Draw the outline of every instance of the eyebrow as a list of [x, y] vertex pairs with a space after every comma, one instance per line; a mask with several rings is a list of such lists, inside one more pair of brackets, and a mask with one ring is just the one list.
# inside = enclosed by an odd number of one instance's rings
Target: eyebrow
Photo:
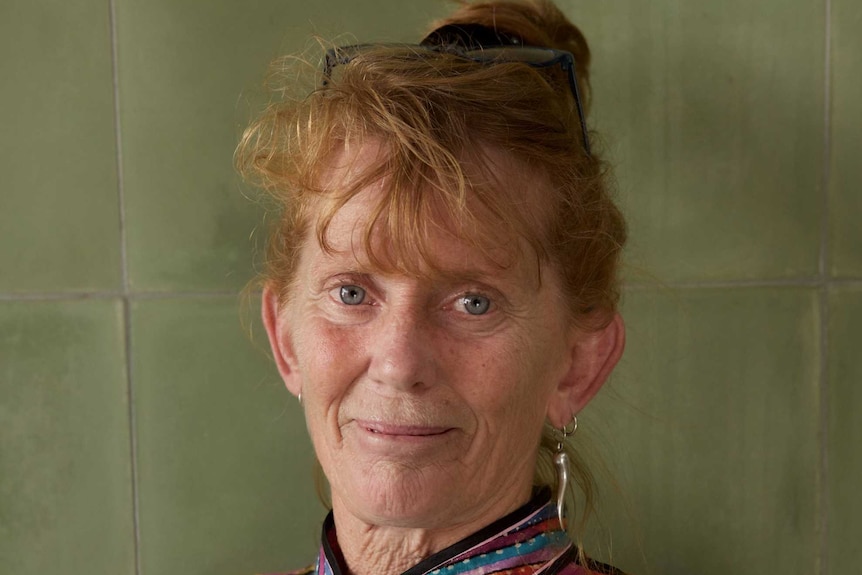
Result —
[[377, 258], [384, 264], [380, 266], [372, 264], [362, 247], [352, 245], [348, 248], [334, 248], [330, 250], [321, 249], [319, 256], [311, 266], [314, 274], [343, 274], [395, 276], [400, 275], [407, 277], [421, 278], [447, 285], [470, 283], [482, 284], [499, 291], [500, 279], [506, 280], [507, 288], [516, 287], [520, 292], [541, 289], [542, 284], [541, 275], [531, 274], [522, 277], [517, 260], [512, 261], [510, 265], [503, 265], [477, 252], [476, 261], [468, 262], [475, 265], [464, 265], [460, 262], [456, 262], [456, 267], [447, 267], [433, 261], [429, 266], [403, 266], [393, 263], [386, 257]]

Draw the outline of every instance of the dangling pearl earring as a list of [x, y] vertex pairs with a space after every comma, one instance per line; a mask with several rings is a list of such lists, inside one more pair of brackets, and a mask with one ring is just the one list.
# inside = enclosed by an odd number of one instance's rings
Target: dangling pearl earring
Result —
[[565, 500], [568, 484], [569, 460], [568, 456], [564, 448], [564, 443], [566, 439], [574, 434], [578, 426], [577, 416], [573, 415], [570, 424], [560, 429], [560, 437], [554, 457], [554, 462], [557, 472], [557, 491], [556, 495], [558, 519], [562, 530], [566, 531], [565, 516]]
[[300, 391], [297, 396], [298, 401], [301, 406], [302, 404], [302, 392]]

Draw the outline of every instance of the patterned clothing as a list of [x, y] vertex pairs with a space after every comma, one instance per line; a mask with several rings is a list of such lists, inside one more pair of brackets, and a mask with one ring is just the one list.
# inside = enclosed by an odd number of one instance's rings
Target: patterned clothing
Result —
[[[588, 569], [578, 563], [577, 550], [566, 533], [560, 529], [555, 506], [548, 489], [543, 489], [527, 504], [503, 518], [424, 560], [401, 575], [623, 575], [613, 568], [592, 562]], [[290, 572], [283, 575], [342, 575], [347, 573], [336, 537], [333, 517], [331, 512], [324, 522], [321, 545], [314, 565], [302, 570]]]

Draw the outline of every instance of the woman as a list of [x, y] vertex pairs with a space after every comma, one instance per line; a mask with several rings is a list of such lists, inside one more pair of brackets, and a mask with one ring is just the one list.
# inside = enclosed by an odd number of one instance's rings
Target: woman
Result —
[[573, 481], [581, 487], [579, 509], [589, 512], [592, 478], [564, 441], [577, 427], [577, 415], [598, 391], [623, 352], [624, 328], [616, 309], [618, 257], [626, 236], [623, 220], [606, 192], [604, 167], [590, 147], [581, 109], [586, 105], [589, 50], [581, 33], [548, 1], [465, 4], [416, 46], [370, 45], [337, 48], [328, 53], [318, 89], [300, 101], [275, 104], [246, 131], [237, 156], [243, 171], [277, 196], [284, 211], [272, 237], [261, 311], [277, 365], [289, 391], [300, 399], [314, 447], [332, 495], [316, 565], [298, 573], [377, 575], [405, 573], [534, 573], [582, 575], [609, 570], [588, 560], [566, 532], [565, 493]]

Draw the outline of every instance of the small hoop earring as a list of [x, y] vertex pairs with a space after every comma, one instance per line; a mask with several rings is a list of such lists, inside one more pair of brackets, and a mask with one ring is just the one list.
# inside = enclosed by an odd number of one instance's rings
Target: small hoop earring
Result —
[[578, 425], [577, 415], [573, 415], [570, 423], [559, 429], [560, 435], [554, 457], [554, 462], [557, 472], [557, 487], [556, 500], [558, 519], [562, 530], [566, 531], [565, 510], [565, 497], [568, 487], [569, 459], [564, 447], [565, 441], [577, 431]]
[[571, 420], [569, 424], [561, 428], [562, 435], [564, 440], [568, 437], [573, 435], [577, 431], [578, 425], [578, 419], [576, 415], [573, 415]]

